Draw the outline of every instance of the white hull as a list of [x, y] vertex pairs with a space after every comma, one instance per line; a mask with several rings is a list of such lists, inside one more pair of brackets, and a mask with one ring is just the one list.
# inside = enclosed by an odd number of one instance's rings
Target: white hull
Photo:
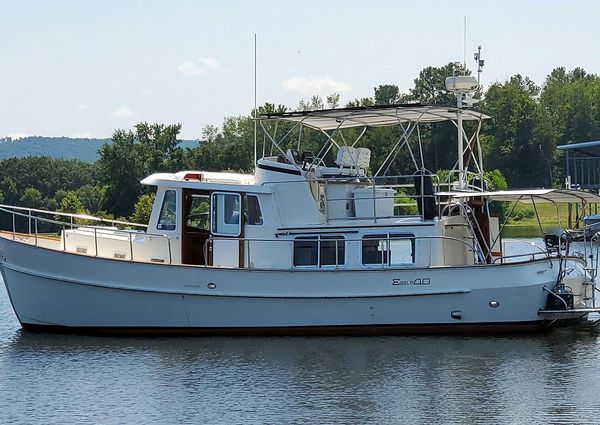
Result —
[[[405, 270], [337, 271], [299, 271], [226, 269], [160, 265], [96, 258], [50, 250], [1, 238], [0, 243], [3, 277], [16, 314], [24, 327], [46, 326], [50, 329], [93, 330], [213, 331], [232, 332], [252, 329], [261, 331], [328, 330], [344, 327], [374, 329], [429, 328], [433, 330], [532, 326], [544, 326], [544, 321], [537, 312], [545, 307], [547, 295], [543, 287], [551, 288], [556, 280], [556, 264], [552, 268], [549, 260], [516, 264], [429, 268]], [[489, 307], [492, 300], [500, 305], [496, 308]]]

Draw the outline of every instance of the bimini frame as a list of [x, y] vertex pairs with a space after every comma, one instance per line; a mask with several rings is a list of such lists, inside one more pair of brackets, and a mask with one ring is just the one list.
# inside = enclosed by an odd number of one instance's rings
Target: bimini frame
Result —
[[[413, 104], [388, 105], [365, 107], [279, 113], [262, 115], [258, 119], [265, 135], [276, 149], [285, 155], [282, 143], [298, 129], [298, 148], [300, 148], [303, 127], [314, 129], [325, 135], [325, 141], [310, 165], [310, 169], [320, 162], [333, 147], [356, 146], [368, 128], [396, 126], [400, 127], [400, 135], [373, 176], [385, 176], [401, 149], [407, 149], [416, 170], [425, 169], [419, 124], [433, 123], [450, 121], [454, 124], [461, 136], [458, 144], [461, 154], [449, 174], [449, 181], [453, 175], [457, 176], [457, 187], [463, 189], [468, 187], [468, 178], [473, 175], [483, 178], [483, 163], [481, 147], [479, 141], [482, 120], [490, 118], [487, 114], [473, 110], [450, 106], [429, 105], [417, 103]], [[346, 142], [342, 130], [350, 128], [362, 128], [361, 132], [349, 146]], [[278, 141], [276, 137], [277, 125], [281, 121], [295, 123]], [[474, 132], [469, 136], [463, 126], [463, 121], [477, 122]], [[416, 156], [411, 143], [411, 139], [415, 134], [418, 151]], [[468, 172], [470, 163], [474, 164], [474, 172]], [[267, 125], [272, 122], [276, 123], [272, 126]]]

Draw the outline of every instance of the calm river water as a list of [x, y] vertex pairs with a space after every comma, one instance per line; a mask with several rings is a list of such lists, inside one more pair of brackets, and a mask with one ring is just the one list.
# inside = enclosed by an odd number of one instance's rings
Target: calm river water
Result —
[[215, 338], [124, 338], [47, 335], [22, 332], [11, 309], [4, 287], [0, 285], [0, 423], [116, 423], [193, 423], [197, 424], [298, 423], [347, 423], [424, 424], [436, 423], [493, 424], [537, 423], [600, 424], [600, 334], [590, 330], [559, 330], [543, 335], [488, 337], [425, 337]]

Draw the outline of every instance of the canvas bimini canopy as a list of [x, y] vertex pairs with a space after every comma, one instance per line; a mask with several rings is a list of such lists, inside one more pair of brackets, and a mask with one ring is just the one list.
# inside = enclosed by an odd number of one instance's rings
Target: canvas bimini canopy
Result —
[[582, 203], [587, 204], [596, 203], [600, 203], [600, 196], [590, 192], [565, 189], [525, 189], [523, 190], [509, 190], [497, 191], [475, 192], [442, 192], [436, 193], [437, 196], [448, 197], [459, 199], [478, 198], [482, 197], [494, 201], [501, 201], [531, 203], [533, 202], [548, 203]]
[[[282, 154], [286, 154], [283, 145], [283, 141], [299, 127], [297, 149], [300, 150], [302, 133], [301, 128], [305, 127], [321, 132], [325, 137], [325, 143], [315, 156], [310, 168], [321, 161], [334, 145], [339, 149], [341, 145], [355, 146], [369, 128], [398, 126], [401, 134], [391, 140], [389, 152], [373, 176], [385, 176], [399, 151], [403, 149], [408, 150], [416, 171], [426, 169], [418, 126], [422, 124], [441, 122], [450, 122], [457, 127], [457, 160], [449, 175], [457, 174], [458, 189], [466, 188], [468, 179], [474, 176], [483, 179], [483, 162], [479, 136], [482, 120], [491, 117], [483, 113], [464, 106], [458, 101], [459, 106], [450, 106], [430, 105], [418, 103], [390, 105], [378, 105], [366, 107], [346, 108], [265, 114], [257, 118], [266, 137]], [[362, 127], [361, 131], [352, 143], [347, 143], [341, 130]], [[276, 140], [277, 124], [281, 121], [295, 124], [283, 136]], [[464, 121], [474, 122], [473, 135], [467, 135], [463, 126]], [[409, 139], [416, 134], [417, 149], [413, 150]], [[461, 92], [456, 95], [461, 98], [465, 94]], [[474, 171], [468, 170], [470, 163]], [[268, 126], [273, 121], [275, 126]]]
[[477, 121], [491, 117], [479, 111], [449, 106], [429, 105], [416, 103], [412, 104], [386, 105], [365, 107], [330, 109], [310, 111], [302, 111], [268, 114], [260, 116], [259, 120], [279, 120], [299, 123], [305, 126], [316, 130], [325, 131], [340, 129], [360, 127], [380, 127], [396, 125], [403, 123], [428, 123], [458, 120], [459, 112], [463, 120], [470, 121]]

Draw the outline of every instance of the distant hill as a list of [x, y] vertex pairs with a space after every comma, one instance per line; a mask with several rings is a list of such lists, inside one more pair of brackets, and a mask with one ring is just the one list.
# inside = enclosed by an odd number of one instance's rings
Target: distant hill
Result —
[[[101, 146], [106, 143], [111, 143], [111, 139], [74, 138], [62, 137], [54, 137], [32, 136], [18, 139], [11, 139], [10, 137], [0, 138], [0, 159], [4, 159], [12, 157], [43, 156], [47, 156], [55, 158], [72, 159], [78, 159], [87, 162], [95, 162], [99, 157], [98, 152]], [[180, 143], [180, 147], [197, 147], [199, 141], [185, 140]]]

